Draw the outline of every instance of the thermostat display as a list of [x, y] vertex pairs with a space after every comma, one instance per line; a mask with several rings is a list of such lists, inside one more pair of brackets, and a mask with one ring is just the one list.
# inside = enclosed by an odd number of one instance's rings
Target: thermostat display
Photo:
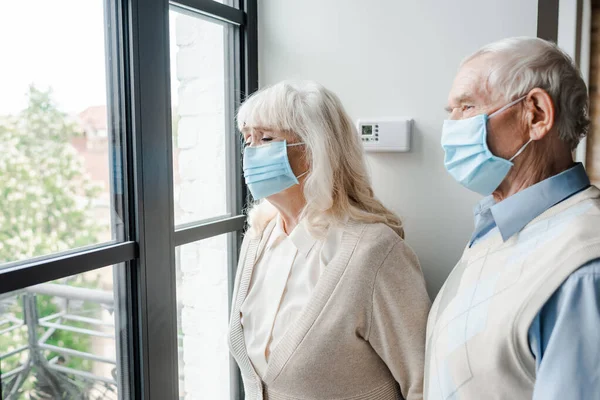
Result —
[[373, 152], [406, 152], [410, 151], [412, 123], [412, 119], [404, 117], [399, 117], [395, 118], [387, 118], [363, 120], [359, 120], [357, 124], [357, 128], [361, 140], [366, 151]]
[[371, 136], [373, 133], [373, 125], [363, 125], [362, 128], [362, 135], [365, 136]]

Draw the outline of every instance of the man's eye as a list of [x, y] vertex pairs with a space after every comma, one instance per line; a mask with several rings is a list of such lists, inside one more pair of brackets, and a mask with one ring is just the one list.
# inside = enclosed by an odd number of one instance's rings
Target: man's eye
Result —
[[474, 106], [470, 105], [463, 105], [461, 109], [462, 109], [463, 113], [465, 111], [467, 111], [474, 108]]

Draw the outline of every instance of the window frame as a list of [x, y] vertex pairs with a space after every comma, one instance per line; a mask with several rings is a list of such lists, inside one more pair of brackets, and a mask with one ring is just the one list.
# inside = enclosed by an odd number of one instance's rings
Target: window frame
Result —
[[[228, 243], [229, 299], [231, 297], [245, 220], [243, 212], [248, 197], [241, 176], [241, 140], [236, 140], [234, 116], [243, 98], [258, 89], [258, 60], [257, 0], [234, 0], [231, 6], [208, 0], [105, 0], [106, 50], [107, 54], [108, 122], [113, 132], [120, 132], [117, 142], [111, 144], [110, 157], [122, 166], [123, 193], [113, 193], [113, 204], [123, 204], [115, 212], [125, 226], [116, 241], [58, 254], [12, 263], [0, 269], [0, 295], [41, 283], [113, 265], [115, 290], [120, 316], [115, 327], [119, 369], [119, 399], [176, 399], [179, 395], [175, 247], [228, 232], [234, 233]], [[169, 47], [169, 6], [175, 6], [237, 27], [237, 33], [227, 40], [234, 64], [235, 88], [228, 87], [226, 91], [236, 93], [228, 99], [226, 135], [228, 151], [236, 153], [228, 156], [228, 216], [174, 227], [174, 216]], [[231, 362], [231, 398], [235, 400], [244, 398], [239, 369]], [[126, 336], [121, 330], [122, 323], [126, 326]]]

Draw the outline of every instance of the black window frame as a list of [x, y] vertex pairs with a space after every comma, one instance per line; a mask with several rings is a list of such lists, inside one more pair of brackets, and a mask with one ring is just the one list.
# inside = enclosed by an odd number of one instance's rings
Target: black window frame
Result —
[[[229, 242], [229, 298], [233, 289], [233, 281], [245, 220], [243, 213], [247, 196], [241, 177], [241, 140], [235, 140], [234, 114], [243, 99], [258, 89], [258, 60], [257, 0], [234, 0], [231, 6], [210, 0], [105, 0], [105, 17], [107, 53], [108, 123], [118, 139], [111, 146], [111, 156], [121, 167], [124, 193], [113, 193], [113, 204], [124, 205], [115, 211], [125, 227], [115, 242], [14, 263], [0, 268], [0, 295], [34, 285], [115, 264], [114, 275], [121, 323], [127, 327], [125, 335], [117, 324], [117, 350], [121, 359], [119, 367], [119, 398], [124, 399], [179, 399], [175, 247], [232, 231]], [[236, 94], [230, 100], [231, 107], [227, 131], [231, 156], [228, 161], [229, 195], [227, 216], [175, 227], [174, 223], [169, 34], [169, 10], [172, 5], [237, 27], [236, 36], [229, 41], [235, 68], [234, 72], [238, 90], [227, 90]], [[232, 362], [232, 400], [243, 399], [243, 387], [237, 366]]]

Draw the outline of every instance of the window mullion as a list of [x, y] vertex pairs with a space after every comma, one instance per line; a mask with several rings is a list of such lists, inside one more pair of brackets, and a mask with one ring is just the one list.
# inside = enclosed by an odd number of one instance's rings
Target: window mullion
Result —
[[169, 51], [168, 2], [160, 0], [132, 0], [130, 4], [129, 29], [131, 112], [133, 148], [135, 231], [140, 256], [135, 268], [136, 287], [138, 291], [138, 327], [140, 378], [141, 398], [161, 400], [178, 398], [176, 299], [175, 287], [176, 283], [173, 235], [173, 207], [171, 117], [169, 70]]

